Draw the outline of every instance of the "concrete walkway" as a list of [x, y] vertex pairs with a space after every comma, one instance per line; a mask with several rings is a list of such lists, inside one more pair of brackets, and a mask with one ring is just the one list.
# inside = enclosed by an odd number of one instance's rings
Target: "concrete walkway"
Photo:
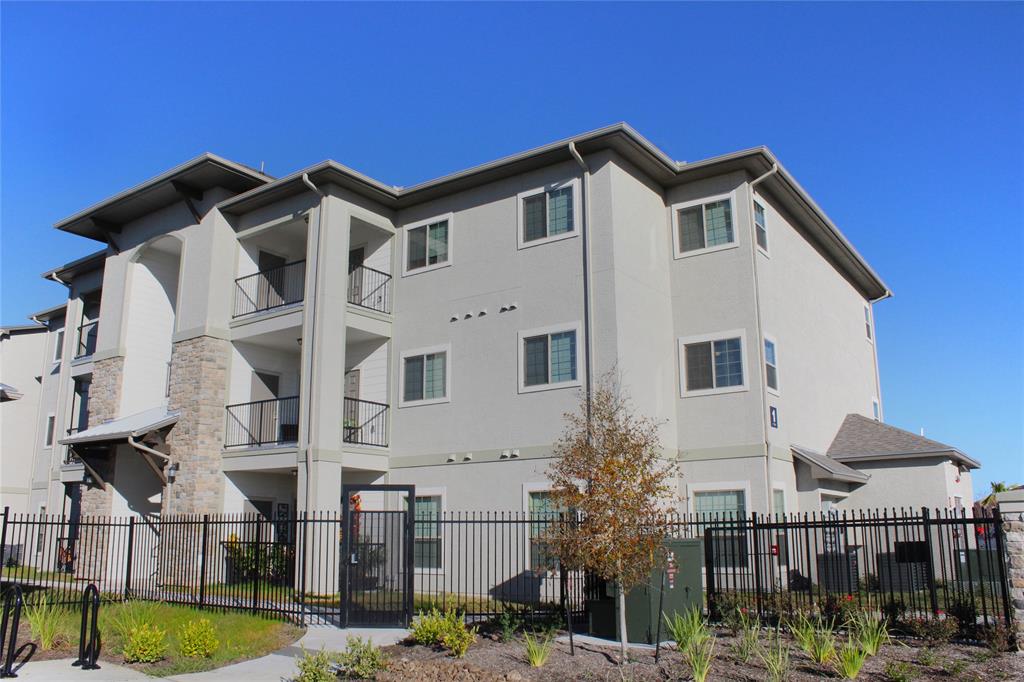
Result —
[[[331, 626], [311, 626], [298, 642], [266, 656], [205, 672], [185, 674], [164, 678], [175, 682], [212, 682], [222, 680], [245, 680], [249, 682], [281, 682], [291, 679], [297, 671], [296, 658], [303, 656], [303, 650], [314, 652], [323, 649], [327, 651], [343, 651], [349, 636], [357, 636], [370, 640], [379, 646], [395, 644], [408, 636], [408, 629], [341, 629]], [[60, 682], [123, 682], [154, 679], [133, 669], [100, 660], [101, 669], [96, 671], [82, 671], [71, 666], [72, 658], [48, 661], [31, 661], [16, 672], [20, 679]]]

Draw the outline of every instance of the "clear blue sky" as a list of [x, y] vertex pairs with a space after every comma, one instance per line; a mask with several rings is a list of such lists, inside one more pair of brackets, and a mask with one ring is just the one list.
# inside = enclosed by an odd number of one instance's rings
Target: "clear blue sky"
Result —
[[1024, 4], [765, 4], [589, 5], [93, 4], [6, 3], [2, 6], [2, 322], [17, 323], [31, 312], [61, 301], [63, 288], [40, 279], [38, 273], [96, 249], [99, 244], [50, 229], [63, 217], [206, 150], [282, 175], [329, 157], [389, 183], [407, 185], [620, 120], [627, 121], [676, 159], [693, 160], [762, 144], [770, 146], [897, 294], [876, 309], [886, 421], [955, 445], [986, 463], [975, 479], [977, 491], [1002, 478], [1024, 483], [1024, 217]]

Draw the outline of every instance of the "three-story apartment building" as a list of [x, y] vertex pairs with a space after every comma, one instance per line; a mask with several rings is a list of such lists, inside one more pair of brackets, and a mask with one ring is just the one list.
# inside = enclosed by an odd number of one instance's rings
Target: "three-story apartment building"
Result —
[[884, 425], [872, 305], [890, 295], [885, 284], [773, 155], [763, 147], [692, 163], [675, 162], [625, 124], [618, 124], [408, 188], [392, 187], [329, 160], [277, 180], [209, 153], [63, 220], [55, 227], [106, 243], [106, 250], [47, 274], [69, 286], [69, 302], [46, 319], [62, 318], [64, 358], [56, 375], [54, 429], [72, 429], [35, 454], [40, 484], [31, 504], [56, 509], [67, 489], [89, 514], [258, 512], [268, 517], [340, 508], [342, 483], [413, 483], [423, 509], [532, 510], [545, 507], [548, 464], [564, 418], [601, 375], [613, 370], [638, 411], [660, 422], [665, 457], [680, 459], [679, 508], [699, 512], [791, 512], [890, 504], [894, 481], [928, 472], [921, 503], [944, 507], [969, 498], [972, 460], [954, 448]]

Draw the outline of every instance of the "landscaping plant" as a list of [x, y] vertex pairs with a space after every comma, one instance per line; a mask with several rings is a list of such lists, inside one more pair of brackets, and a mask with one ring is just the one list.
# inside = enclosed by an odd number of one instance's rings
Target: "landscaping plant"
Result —
[[758, 619], [752, 619], [744, 615], [737, 637], [739, 637], [732, 647], [735, 655], [741, 662], [746, 663], [757, 653], [760, 642], [760, 623]]
[[692, 606], [681, 615], [677, 612], [673, 612], [673, 618], [669, 618], [663, 614], [669, 634], [676, 643], [678, 651], [683, 652], [687, 651], [693, 643], [702, 641], [710, 636], [702, 614], [698, 606]]
[[916, 674], [913, 668], [909, 663], [902, 661], [890, 661], [886, 663], [883, 671], [886, 678], [890, 682], [911, 682], [916, 678]]
[[125, 641], [122, 653], [126, 662], [154, 663], [163, 659], [167, 651], [166, 632], [159, 627], [148, 623], [144, 623], [128, 635]]
[[332, 662], [328, 654], [322, 648], [319, 652], [311, 653], [303, 649], [303, 656], [297, 660], [298, 674], [291, 682], [336, 682], [337, 676], [332, 668]]
[[704, 636], [698, 636], [691, 640], [684, 654], [695, 682], [705, 682], [709, 673], [714, 655], [715, 638], [705, 633]]
[[800, 648], [806, 653], [810, 653], [815, 637], [815, 624], [804, 614], [799, 614], [790, 624], [790, 632]]
[[52, 649], [64, 635], [64, 627], [65, 618], [69, 612], [65, 607], [47, 603], [40, 600], [40, 602], [25, 606], [24, 613], [34, 636], [39, 639], [41, 650], [46, 651]]
[[904, 628], [910, 635], [923, 639], [928, 646], [940, 645], [948, 642], [958, 632], [958, 623], [954, 618], [930, 617], [912, 618], [906, 620]]
[[127, 642], [133, 633], [144, 625], [153, 625], [156, 621], [158, 604], [137, 600], [128, 600], [113, 606], [112, 623], [115, 632], [122, 642]]
[[815, 628], [813, 636], [810, 644], [810, 649], [806, 652], [815, 663], [821, 665], [827, 665], [834, 659], [836, 654], [835, 639], [834, 633], [829, 625], [821, 624]]
[[847, 641], [839, 650], [835, 655], [835, 661], [834, 665], [838, 674], [839, 674], [845, 679], [856, 679], [860, 672], [867, 657], [867, 653], [853, 641]]
[[358, 679], [373, 679], [378, 672], [386, 669], [388, 664], [387, 657], [381, 648], [374, 645], [369, 638], [365, 640], [357, 636], [346, 638], [346, 650], [337, 656], [337, 661], [343, 675], [347, 677]]
[[882, 646], [891, 642], [886, 620], [877, 620], [865, 613], [858, 613], [847, 625], [850, 635], [869, 656], [875, 656]]
[[463, 658], [466, 654], [469, 648], [476, 640], [477, 627], [468, 627], [460, 620], [457, 626], [453, 626], [448, 629], [443, 636], [441, 644], [448, 650], [450, 654], [456, 658]]
[[941, 657], [937, 654], [933, 648], [929, 647], [924, 647], [918, 651], [917, 660], [920, 664], [928, 667], [936, 665], [942, 661]]
[[525, 637], [527, 660], [532, 667], [542, 667], [546, 662], [550, 655], [553, 648], [554, 637], [549, 634], [538, 636], [532, 636], [526, 632]]
[[516, 632], [523, 627], [523, 620], [518, 610], [513, 606], [509, 604], [503, 604], [502, 611], [498, 617], [498, 625], [501, 631], [501, 641], [508, 642], [514, 639]]
[[209, 658], [215, 653], [219, 646], [213, 625], [208, 618], [201, 618], [194, 620], [190, 620], [181, 626], [178, 633], [179, 650], [182, 655], [189, 658]]
[[775, 629], [774, 633], [770, 633], [764, 646], [759, 652], [759, 656], [766, 669], [768, 682], [782, 682], [788, 679], [790, 672], [790, 662], [789, 649], [779, 629]]
[[453, 608], [443, 613], [436, 608], [432, 608], [425, 612], [421, 611], [414, 620], [410, 629], [410, 636], [415, 643], [425, 646], [440, 646], [445, 635], [449, 630], [462, 625], [462, 619]]
[[543, 534], [545, 542], [563, 567], [588, 571], [613, 584], [616, 589], [620, 639], [620, 662], [625, 662], [627, 655], [626, 595], [629, 589], [648, 580], [652, 570], [664, 560], [663, 542], [669, 531], [669, 520], [661, 511], [662, 504], [672, 498], [676, 464], [663, 459], [657, 423], [634, 413], [626, 398], [620, 392], [613, 373], [609, 372], [598, 381], [589, 395], [583, 394], [577, 411], [565, 415], [566, 428], [554, 448], [548, 476], [552, 484], [552, 496], [557, 508], [575, 512], [575, 523], [549, 522]]

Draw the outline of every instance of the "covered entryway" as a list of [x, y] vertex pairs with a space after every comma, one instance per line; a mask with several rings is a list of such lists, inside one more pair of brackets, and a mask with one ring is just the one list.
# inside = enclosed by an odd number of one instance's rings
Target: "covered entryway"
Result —
[[372, 627], [408, 627], [413, 616], [414, 541], [413, 501], [415, 497], [415, 485], [377, 485], [349, 484], [342, 488], [342, 550], [341, 583], [343, 591], [343, 627], [357, 626]]

